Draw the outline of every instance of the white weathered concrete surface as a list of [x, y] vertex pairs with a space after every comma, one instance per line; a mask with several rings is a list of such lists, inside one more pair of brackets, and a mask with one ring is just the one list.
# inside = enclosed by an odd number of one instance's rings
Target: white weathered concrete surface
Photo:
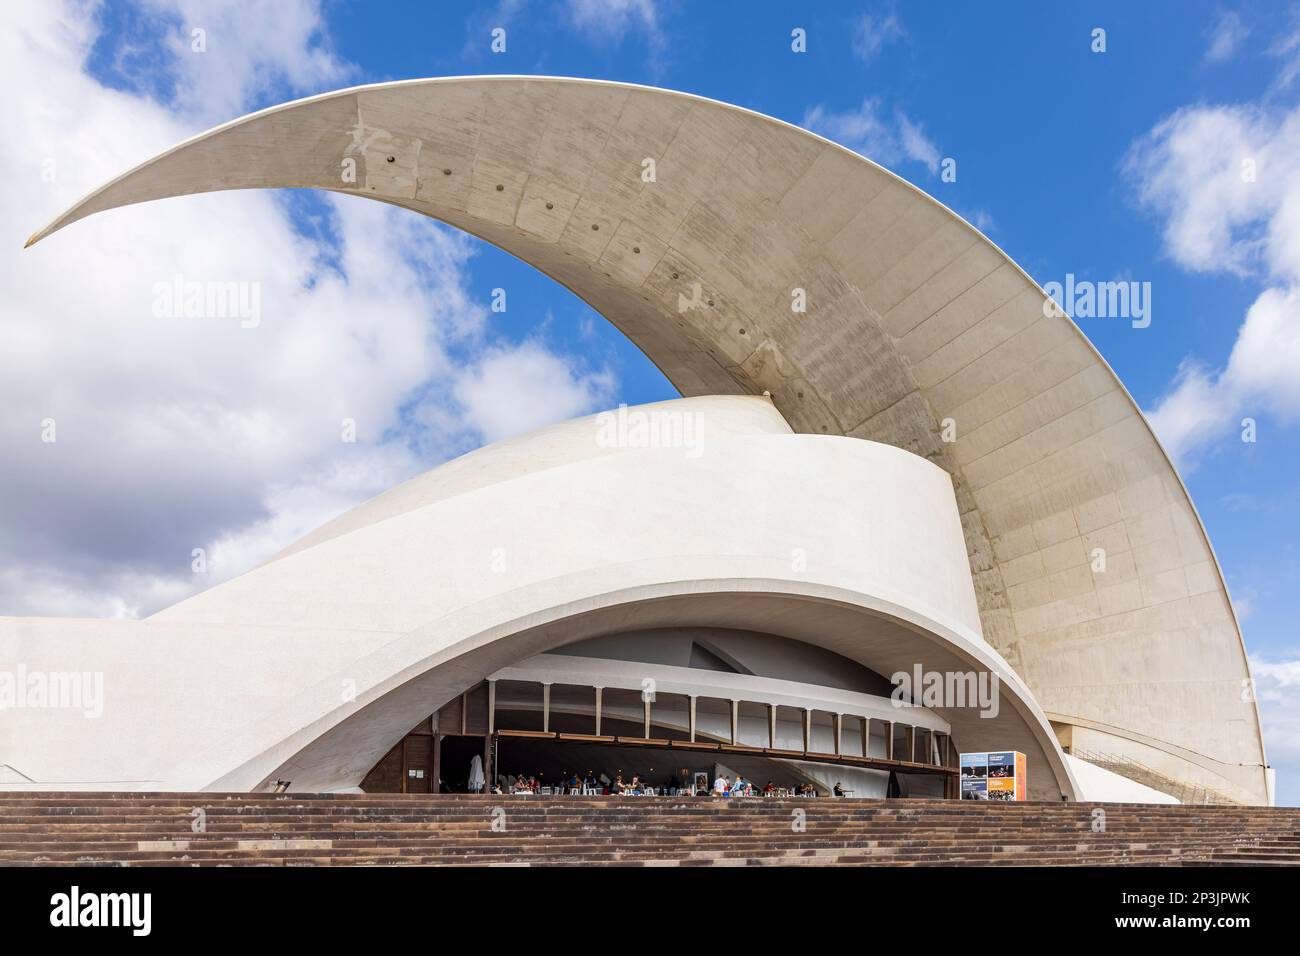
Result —
[[1079, 800], [1091, 802], [1143, 803], [1152, 804], [1180, 804], [1177, 798], [1066, 753], [1065, 758], [1079, 787]]
[[[900, 446], [939, 463], [954, 479], [985, 636], [1025, 678], [1052, 719], [1154, 742], [1216, 778], [1218, 790], [1258, 803], [1266, 797], [1263, 743], [1244, 649], [1218, 566], [1185, 489], [1129, 395], [1069, 319], [1043, 316], [1043, 292], [993, 244], [948, 210], [878, 166], [809, 133], [763, 116], [693, 96], [604, 82], [525, 77], [478, 77], [400, 82], [342, 91], [254, 114], [190, 141], [108, 184], [33, 237], [33, 241], [93, 212], [160, 197], [230, 188], [315, 187], [384, 200], [449, 222], [508, 250], [572, 289], [632, 338], [686, 395], [769, 391], [796, 432], [863, 437]], [[1092, 572], [1089, 555], [1099, 547], [1108, 554], [1105, 573]], [[657, 183], [640, 179], [645, 158], [656, 159]], [[957, 441], [940, 441], [940, 421], [955, 421]], [[796, 288], [807, 294], [807, 313], [790, 309]], [[354, 184], [340, 175], [348, 159], [357, 164]]]
[[[251, 790], [280, 777], [307, 791], [354, 786], [395, 741], [441, 704], [498, 669], [575, 640], [623, 630], [689, 625], [765, 631], [820, 645], [886, 675], [921, 664], [930, 671], [982, 670], [1003, 681], [999, 715], [984, 720], [974, 708], [934, 709], [958, 738], [1026, 752], [1038, 769], [1039, 795], [1049, 800], [1074, 791], [1054, 736], [1026, 688], [983, 639], [949, 475], [922, 459], [890, 446], [842, 437], [793, 435], [761, 398], [724, 396], [662, 403], [641, 412], [687, 414], [698, 421], [698, 442], [669, 448], [611, 447], [600, 415], [544, 431], [535, 457], [526, 439], [489, 447], [464, 458], [445, 483], [430, 477], [363, 506], [331, 534], [138, 623], [0, 618], [0, 660], [22, 661], [29, 670], [103, 672], [104, 715], [89, 720], [76, 710], [8, 710], [0, 727], [0, 761], [44, 785]], [[514, 467], [546, 456], [550, 465], [529, 471]]]

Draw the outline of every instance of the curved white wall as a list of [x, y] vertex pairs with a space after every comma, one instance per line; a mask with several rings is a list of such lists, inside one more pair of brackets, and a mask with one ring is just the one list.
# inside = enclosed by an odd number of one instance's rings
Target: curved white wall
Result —
[[[605, 447], [584, 456], [603, 433], [593, 417], [546, 432], [554, 464], [509, 478], [509, 461], [487, 481], [466, 481], [457, 494], [408, 494], [399, 507], [387, 508], [381, 496], [315, 546], [303, 547], [142, 622], [0, 621], [0, 652], [33, 666], [105, 672], [107, 709], [97, 722], [23, 711], [1, 761], [42, 782], [151, 781], [143, 787], [250, 789], [275, 773], [287, 773], [303, 789], [353, 785], [398, 737], [449, 697], [502, 666], [589, 634], [583, 627], [658, 626], [670, 607], [688, 623], [764, 627], [827, 646], [886, 675], [919, 661], [931, 670], [971, 663], [1002, 674], [1006, 749], [1016, 744], [1038, 756], [1044, 796], [1072, 788], [1051, 734], [1028, 693], [982, 637], [951, 480], [937, 466], [897, 448], [849, 438], [792, 434], [776, 426], [763, 398], [703, 398], [661, 404], [657, 410], [699, 416], [700, 442], [684, 448]], [[498, 454], [532, 461], [526, 441], [478, 453], [479, 476], [492, 472]], [[764, 594], [785, 602], [755, 618]]]
[[[562, 429], [557, 464], [409, 503], [393, 517], [356, 521], [357, 529], [296, 551], [156, 614], [156, 622], [375, 629], [406, 633], [461, 607], [539, 585], [563, 595], [568, 577], [580, 580], [575, 592], [587, 593], [603, 578], [614, 581], [621, 565], [665, 563], [681, 575], [690, 561], [699, 579], [718, 577], [731, 558], [762, 562], [773, 577], [812, 580], [895, 601], [980, 641], [980, 624], [950, 478], [943, 470], [898, 448], [855, 439], [753, 430], [737, 434], [700, 424], [701, 438], [693, 448], [600, 448], [602, 421], [593, 415]], [[689, 414], [701, 423], [731, 416], [734, 409], [767, 404], [762, 398], [708, 397], [648, 405], [658, 412]], [[484, 471], [505, 457], [505, 474], [530, 457], [527, 444], [514, 443], [481, 456]], [[357, 510], [378, 511], [386, 495]]]

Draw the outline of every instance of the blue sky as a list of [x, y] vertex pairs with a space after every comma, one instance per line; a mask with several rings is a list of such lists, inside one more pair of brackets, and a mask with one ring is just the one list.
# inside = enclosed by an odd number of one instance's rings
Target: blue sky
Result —
[[[511, 73], [596, 77], [668, 87], [731, 102], [847, 140], [975, 223], [1041, 283], [1065, 278], [1151, 282], [1152, 324], [1143, 330], [1117, 319], [1080, 319], [1080, 324], [1172, 447], [1220, 558], [1260, 680], [1271, 755], [1279, 766], [1300, 763], [1300, 646], [1292, 623], [1300, 571], [1300, 395], [1300, 364], [1257, 374], [1244, 349], [1227, 372], [1249, 311], [1272, 289], [1281, 315], [1256, 346], [1282, 363], [1299, 356], [1292, 291], [1299, 287], [1300, 214], [1293, 123], [1300, 103], [1298, 9], [1280, 2], [1101, 1], [1084, 4], [907, 2], [826, 4], [654, 2], [650, 0], [465, 3], [288, 3], [278, 13], [238, 20], [224, 2], [54, 3], [76, 28], [74, 42], [31, 12], [30, 32], [70, 46], [68, 71], [109, 109], [133, 109], [157, 133], [191, 132], [288, 98], [359, 83], [442, 75]], [[673, 398], [672, 385], [622, 336], [563, 288], [489, 245], [439, 234], [436, 225], [408, 215], [406, 252], [414, 275], [434, 261], [455, 261], [454, 272], [402, 302], [418, 326], [421, 302], [455, 300], [476, 328], [438, 337], [438, 361], [403, 378], [381, 434], [373, 437], [389, 465], [353, 484], [329, 478], [305, 492], [293, 469], [328, 471], [321, 453], [280, 460], [264, 473], [261, 491], [211, 517], [195, 534], [234, 534], [242, 521], [274, 525], [239, 554], [246, 560], [305, 522], [406, 474], [499, 436], [500, 410], [475, 409], [475, 384], [560, 372], [567, 390], [537, 404], [561, 418], [600, 406]], [[368, 228], [335, 201], [302, 194], [269, 201], [307, 247], [301, 266], [316, 282], [347, 274], [346, 261]], [[1234, 135], [1245, 145], [1231, 156], [1259, 154], [1268, 184], [1248, 200], [1224, 199], [1195, 165]], [[75, 171], [33, 218], [31, 201], [15, 231], [29, 230], [94, 180]], [[129, 612], [174, 595], [147, 554], [139, 565], [154, 591], [122, 600]], [[63, 583], [98, 600], [132, 584], [102, 579], [88, 560], [84, 580]], [[324, 496], [297, 521], [275, 522], [287, 489]], [[211, 47], [201, 62], [177, 52], [192, 25], [208, 27]], [[148, 141], [105, 152], [138, 160], [166, 143]], [[493, 288], [509, 290], [507, 315], [483, 314]], [[1244, 444], [1233, 421], [1256, 417], [1259, 440]], [[1300, 804], [1300, 781], [1283, 773], [1280, 798]], [[455, 377], [454, 403], [430, 402], [443, 387], [440, 372]], [[934, 161], [955, 158], [958, 179], [944, 183]], [[807, 53], [791, 51], [791, 29], [806, 29]], [[506, 53], [489, 50], [494, 27], [506, 29]], [[1091, 50], [1097, 27], [1106, 30], [1106, 52]]]

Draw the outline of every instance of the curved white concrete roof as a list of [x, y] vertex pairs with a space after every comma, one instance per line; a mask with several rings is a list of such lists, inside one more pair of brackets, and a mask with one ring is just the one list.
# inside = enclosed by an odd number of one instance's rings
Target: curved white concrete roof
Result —
[[[544, 470], [616, 453], [620, 446], [602, 439], [608, 425], [617, 425], [620, 412], [608, 411], [555, 425], [479, 448], [410, 479], [321, 525], [272, 558], [271, 562], [367, 525], [473, 490]], [[791, 434], [791, 429], [772, 404], [745, 396], [713, 396], [707, 401], [682, 404], [677, 400], [637, 406], [626, 411], [634, 424], [645, 419], [656, 422], [656, 427], [669, 431], [679, 422], [682, 436], [694, 446], [693, 453], [703, 454], [710, 444], [738, 435]]]
[[[795, 431], [868, 438], [905, 448], [939, 463], [953, 477], [985, 636], [1028, 682], [1051, 718], [1111, 735], [1111, 750], [1152, 747], [1183, 762], [1182, 776], [1244, 800], [1265, 800], [1264, 753], [1256, 704], [1243, 690], [1250, 670], [1217, 562], [1182, 483], [1126, 390], [1069, 318], [1044, 316], [1042, 290], [983, 235], [939, 203], [870, 161], [793, 125], [695, 96], [607, 82], [533, 77], [469, 77], [380, 84], [319, 96], [253, 114], [190, 140], [125, 174], [87, 197], [31, 238], [33, 242], [93, 212], [167, 196], [234, 188], [314, 187], [379, 199], [446, 221], [507, 250], [572, 289], [635, 341], [686, 396], [766, 391]], [[1093, 573], [1089, 556], [1099, 547], [1108, 555], [1105, 573]], [[939, 422], [954, 419], [958, 440], [942, 442]], [[641, 181], [645, 158], [656, 159], [657, 182]], [[807, 313], [791, 311], [794, 289], [806, 291]], [[341, 177], [347, 160], [356, 164], [355, 183]]]
[[[546, 431], [535, 440], [568, 461], [466, 489], [353, 527], [194, 596], [144, 621], [69, 622], [61, 619], [0, 619], [0, 658], [24, 661], [32, 671], [66, 668], [104, 674], [104, 713], [92, 721], [73, 710], [17, 709], [0, 742], [0, 759], [42, 784], [248, 791], [279, 777], [306, 791], [355, 786], [396, 741], [438, 706], [504, 666], [589, 637], [626, 631], [687, 626], [758, 630], [821, 646], [876, 672], [989, 672], [1001, 680], [998, 713], [986, 718], [978, 707], [933, 708], [956, 738], [1024, 751], [1032, 762], [1031, 793], [1042, 800], [1076, 795], [1074, 784], [1045, 717], [1020, 679], [982, 638], [963, 535], [947, 474], [918, 457], [880, 443], [792, 433], [774, 426], [762, 397], [680, 399], [672, 409], [714, 420], [696, 456], [690, 448], [618, 448], [609, 454], [583, 455], [597, 438], [589, 418]], [[525, 440], [479, 452], [479, 460], [528, 452]], [[826, 520], [826, 501], [840, 502], [833, 520]]]

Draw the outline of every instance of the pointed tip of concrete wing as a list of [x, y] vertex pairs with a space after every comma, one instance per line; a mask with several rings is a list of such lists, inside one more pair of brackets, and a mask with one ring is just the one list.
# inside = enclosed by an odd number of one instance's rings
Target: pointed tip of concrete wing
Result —
[[31, 234], [24, 244], [24, 249], [32, 246], [80, 218], [79, 211], [84, 205], [87, 200], [83, 198], [74, 205], [63, 211], [47, 225]]

